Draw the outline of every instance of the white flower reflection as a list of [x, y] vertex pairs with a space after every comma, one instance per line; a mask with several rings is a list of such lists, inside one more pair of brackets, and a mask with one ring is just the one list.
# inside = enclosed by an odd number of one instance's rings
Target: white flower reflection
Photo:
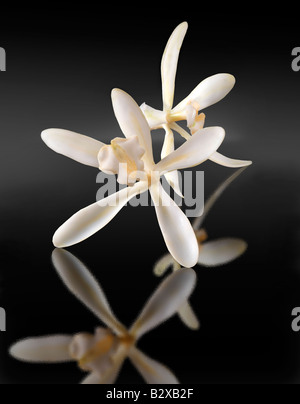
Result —
[[158, 383], [177, 384], [178, 380], [169, 369], [160, 363], [148, 357], [136, 347], [138, 340], [146, 333], [168, 319], [176, 313], [178, 309], [191, 294], [195, 286], [196, 276], [194, 270], [184, 268], [171, 275], [164, 280], [150, 298], [135, 322], [128, 330], [118, 320], [113, 313], [105, 296], [100, 286], [82, 262], [65, 250], [55, 249], [52, 256], [53, 263], [63, 282], [72, 293], [108, 327], [106, 328], [97, 328], [94, 334], [80, 333], [74, 336], [68, 335], [57, 335], [25, 339], [18, 342], [10, 348], [10, 354], [18, 360], [35, 363], [52, 363], [76, 361], [81, 369], [89, 373], [83, 380], [81, 384], [110, 384], [114, 383], [127, 356], [148, 384]]
[[[247, 242], [238, 238], [228, 238], [228, 237], [210, 241], [206, 241], [208, 237], [206, 230], [202, 226], [207, 216], [211, 209], [226, 189], [246, 168], [241, 168], [224, 181], [212, 194], [205, 203], [203, 215], [194, 219], [193, 226], [199, 245], [199, 250], [198, 265], [206, 267], [218, 267], [230, 263], [242, 255], [247, 249]], [[155, 263], [154, 270], [154, 274], [157, 276], [162, 276], [170, 267], [175, 272], [181, 268], [180, 264], [174, 260], [174, 259], [170, 254], [166, 254]], [[190, 328], [195, 329], [199, 328], [200, 325], [196, 315], [187, 301], [186, 303], [180, 307], [178, 313], [183, 322]]]
[[70, 246], [80, 242], [91, 236], [108, 224], [127, 203], [135, 196], [149, 190], [155, 206], [158, 221], [168, 250], [182, 266], [189, 267], [196, 265], [199, 251], [197, 241], [189, 220], [183, 212], [164, 190], [159, 178], [169, 172], [195, 166], [204, 162], [216, 151], [223, 141], [225, 133], [221, 127], [211, 127], [200, 130], [179, 148], [156, 164], [153, 159], [152, 141], [149, 126], [143, 114], [133, 98], [123, 91], [115, 88], [112, 92], [112, 100], [114, 112], [125, 138], [117, 138], [107, 145], [85, 136], [72, 132], [59, 129], [47, 129], [42, 134], [42, 139], [51, 149], [74, 159], [84, 164], [92, 165], [110, 174], [118, 174], [118, 181], [123, 184], [128, 183], [128, 187], [101, 200], [77, 212], [56, 231], [53, 238], [53, 242], [56, 247], [62, 248]]
[[[148, 122], [151, 129], [163, 128], [165, 131], [165, 136], [164, 145], [162, 151], [162, 158], [166, 157], [170, 152], [174, 151], [174, 142], [173, 129], [188, 141], [190, 134], [175, 122], [186, 120], [191, 136], [204, 127], [205, 119], [205, 114], [198, 112], [220, 101], [231, 91], [235, 84], [235, 79], [231, 74], [223, 73], [213, 75], [200, 82], [190, 94], [175, 107], [173, 107], [176, 73], [180, 50], [188, 28], [187, 22], [183, 22], [175, 28], [166, 45], [161, 62], [161, 71], [163, 111], [152, 108], [145, 103], [140, 106]], [[251, 161], [238, 160], [229, 158], [216, 151], [210, 156], [210, 160], [216, 163], [227, 167], [236, 168], [250, 165]], [[166, 178], [175, 191], [181, 196], [177, 172], [174, 171], [166, 174]]]

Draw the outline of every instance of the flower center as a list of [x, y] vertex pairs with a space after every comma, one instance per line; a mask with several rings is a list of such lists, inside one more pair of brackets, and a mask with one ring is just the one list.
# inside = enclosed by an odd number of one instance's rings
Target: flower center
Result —
[[96, 359], [106, 354], [112, 349], [114, 342], [115, 337], [111, 334], [112, 335], [108, 335], [100, 340], [82, 357], [78, 362], [80, 368], [85, 370], [86, 369], [86, 365], [92, 362]]
[[119, 346], [121, 344], [125, 347], [126, 351], [135, 343], [135, 338], [128, 333], [125, 334], [120, 337], [115, 336], [110, 330], [102, 328], [97, 328], [95, 335], [81, 333], [75, 336], [70, 346], [70, 355], [77, 361], [80, 368], [85, 371], [92, 371], [99, 361], [100, 360], [104, 367], [103, 368], [111, 366]]
[[121, 184], [126, 184], [130, 185], [134, 184], [139, 177], [141, 172], [144, 172], [144, 165], [142, 158], [146, 151], [140, 146], [137, 137], [131, 137], [126, 139], [122, 138], [116, 138], [111, 141], [111, 145], [109, 145], [102, 147], [98, 155], [99, 166], [100, 170], [108, 174], [118, 174], [118, 182]]

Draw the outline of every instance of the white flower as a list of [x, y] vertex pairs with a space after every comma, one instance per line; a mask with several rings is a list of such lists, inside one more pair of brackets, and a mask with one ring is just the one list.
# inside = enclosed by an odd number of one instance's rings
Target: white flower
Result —
[[[140, 106], [145, 115], [151, 129], [165, 128], [165, 139], [162, 151], [162, 158], [174, 150], [174, 138], [172, 130], [174, 130], [186, 139], [189, 139], [190, 135], [180, 126], [176, 123], [177, 121], [186, 120], [192, 135], [204, 127], [205, 115], [199, 112], [223, 99], [231, 90], [235, 83], [235, 79], [232, 75], [223, 73], [214, 75], [205, 79], [183, 100], [175, 107], [173, 107], [175, 84], [175, 80], [179, 54], [188, 26], [187, 22], [183, 22], [174, 30], [166, 46], [161, 63], [162, 94], [163, 102], [163, 111], [152, 108], [145, 103]], [[236, 168], [250, 165], [252, 161], [244, 161], [227, 158], [216, 151], [208, 158], [216, 163], [227, 167]], [[166, 179], [179, 195], [181, 195], [178, 179], [178, 173], [175, 171], [166, 175]]]
[[[246, 168], [241, 168], [232, 175], [221, 184], [206, 201], [203, 215], [195, 219], [193, 223], [193, 227], [199, 244], [199, 251], [198, 264], [207, 267], [218, 267], [230, 263], [242, 255], [247, 249], [247, 244], [244, 240], [236, 238], [223, 238], [211, 241], [206, 241], [208, 237], [206, 232], [202, 227], [202, 226], [207, 215], [216, 202], [225, 190]], [[174, 272], [180, 269], [180, 265], [170, 254], [166, 254], [155, 263], [154, 270], [154, 274], [157, 276], [161, 276], [171, 267]], [[188, 302], [186, 302], [180, 309], [178, 313], [183, 322], [189, 327], [193, 329], [199, 328], [199, 322]]]
[[68, 131], [56, 129], [45, 130], [42, 134], [42, 138], [47, 145], [54, 150], [84, 164], [95, 166], [109, 173], [118, 174], [118, 181], [123, 184], [127, 182], [129, 186], [79, 211], [63, 224], [55, 233], [53, 239], [54, 246], [62, 248], [73, 245], [88, 238], [108, 224], [127, 203], [131, 199], [137, 195], [149, 190], [154, 203], [160, 228], [168, 249], [176, 261], [186, 267], [192, 267], [197, 263], [199, 252], [198, 244], [192, 227], [187, 217], [163, 189], [160, 180], [161, 176], [173, 171], [190, 167], [200, 164], [206, 160], [216, 151], [223, 141], [225, 133], [221, 127], [211, 127], [200, 130], [179, 148], [155, 164], [153, 158], [152, 144], [149, 126], [142, 112], [134, 100], [124, 91], [113, 89], [112, 94], [112, 100], [115, 116], [126, 139], [117, 138], [107, 145], [85, 136]]
[[146, 333], [168, 319], [175, 314], [179, 307], [190, 295], [194, 288], [196, 280], [195, 272], [191, 269], [181, 269], [164, 280], [148, 301], [138, 318], [128, 330], [120, 323], [113, 313], [105, 296], [100, 286], [82, 262], [67, 251], [57, 249], [52, 253], [53, 264], [67, 288], [109, 328], [97, 328], [94, 335], [86, 333], [81, 333], [74, 335], [55, 335], [43, 337], [29, 338], [19, 341], [10, 348], [10, 354], [15, 358], [22, 361], [36, 363], [54, 363], [76, 361], [81, 369], [89, 373], [81, 383], [86, 384], [110, 384], [114, 383], [125, 360], [128, 357], [147, 382], [151, 384], [159, 383], [174, 384], [179, 383], [171, 371], [160, 363], [148, 357], [136, 347], [138, 340]]

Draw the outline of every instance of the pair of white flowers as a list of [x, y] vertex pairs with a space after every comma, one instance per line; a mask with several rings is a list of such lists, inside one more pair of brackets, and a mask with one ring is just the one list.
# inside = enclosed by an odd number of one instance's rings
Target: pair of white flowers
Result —
[[[79, 211], [63, 224], [54, 234], [53, 242], [56, 247], [62, 248], [70, 246], [85, 240], [107, 225], [128, 202], [137, 195], [149, 190], [153, 200], [162, 234], [169, 252], [182, 267], [193, 267], [197, 263], [199, 256], [199, 245], [193, 228], [187, 217], [164, 190], [159, 177], [164, 176], [177, 193], [181, 195], [177, 170], [196, 166], [209, 159], [219, 164], [233, 168], [251, 165], [250, 161], [233, 160], [217, 152], [225, 137], [225, 130], [220, 127], [204, 127], [204, 114], [198, 112], [224, 98], [235, 84], [234, 76], [227, 74], [217, 74], [201, 82], [186, 98], [173, 109], [176, 70], [180, 50], [187, 28], [187, 23], [182, 23], [173, 32], [164, 51], [161, 65], [163, 104], [163, 112], [143, 104], [140, 108], [131, 96], [119, 89], [112, 90], [112, 104], [116, 118], [125, 137], [112, 139], [110, 146], [80, 134], [60, 129], [49, 129], [42, 132], [42, 139], [53, 150], [86, 165], [96, 167], [106, 173], [118, 175], [118, 182], [129, 186], [120, 191]], [[165, 128], [165, 139], [160, 163], [154, 162], [150, 129]], [[175, 150], [173, 129], [186, 139], [185, 143]], [[176, 122], [186, 120], [191, 135], [179, 126]]]
[[128, 330], [116, 317], [112, 311], [103, 291], [100, 286], [82, 262], [65, 250], [55, 249], [52, 255], [53, 264], [66, 287], [99, 319], [108, 327], [95, 329], [95, 334], [81, 333], [74, 335], [54, 335], [42, 337], [29, 338], [19, 341], [10, 348], [10, 354], [15, 358], [22, 361], [33, 363], [59, 363], [76, 361], [83, 371], [88, 372], [87, 376], [82, 380], [81, 384], [113, 384], [117, 377], [127, 356], [148, 384], [175, 384], [179, 383], [175, 375], [164, 365], [150, 358], [137, 348], [137, 343], [142, 336], [174, 315], [182, 304], [189, 298], [195, 286], [196, 280], [196, 275], [193, 269], [183, 268], [164, 279], [164, 280], [149, 299], [137, 319]]
[[[132, 97], [120, 89], [112, 90], [112, 104], [116, 118], [125, 137], [112, 139], [110, 146], [84, 135], [61, 129], [49, 129], [42, 132], [42, 139], [53, 150], [86, 165], [98, 168], [106, 173], [117, 175], [118, 182], [128, 187], [79, 211], [63, 224], [54, 234], [53, 243], [57, 248], [67, 247], [87, 239], [109, 223], [130, 199], [143, 192], [150, 191], [153, 200], [162, 234], [169, 252], [156, 263], [154, 270], [156, 275], [162, 276], [171, 265], [173, 272], [160, 285], [149, 300], [133, 325], [128, 329], [115, 317], [100, 286], [84, 265], [69, 252], [59, 249], [53, 251], [53, 263], [62, 280], [69, 290], [97, 316], [108, 328], [97, 328], [94, 335], [83, 333], [72, 335], [57, 335], [25, 339], [13, 345], [10, 350], [12, 356], [22, 361], [51, 363], [76, 361], [81, 369], [89, 373], [81, 383], [86, 384], [105, 384], [114, 383], [126, 358], [130, 359], [147, 383], [179, 383], [171, 371], [163, 365], [148, 357], [137, 348], [137, 342], [143, 335], [178, 312], [184, 323], [193, 330], [199, 327], [199, 322], [188, 301], [195, 285], [196, 277], [191, 267], [197, 264], [208, 266], [218, 266], [234, 260], [246, 250], [247, 244], [241, 239], [227, 238], [206, 242], [207, 235], [202, 225], [208, 213], [224, 190], [242, 171], [237, 172], [221, 185], [206, 202], [203, 215], [192, 223], [164, 190], [159, 179], [164, 176], [178, 195], [182, 196], [178, 178], [178, 170], [196, 166], [209, 159], [226, 167], [236, 168], [249, 166], [251, 162], [228, 158], [217, 151], [224, 140], [225, 132], [221, 127], [204, 127], [205, 116], [201, 111], [205, 108], [218, 102], [230, 92], [235, 83], [234, 76], [227, 74], [218, 74], [204, 80], [177, 106], [173, 107], [176, 71], [180, 49], [187, 30], [187, 23], [182, 23], [173, 32], [164, 51], [161, 66], [163, 110], [159, 111], [145, 104], [139, 107]], [[160, 128], [165, 129], [165, 138], [159, 163], [154, 162], [152, 146], [151, 131]], [[187, 140], [176, 151], [173, 130]], [[183, 120], [187, 122], [188, 132], [176, 123]]]

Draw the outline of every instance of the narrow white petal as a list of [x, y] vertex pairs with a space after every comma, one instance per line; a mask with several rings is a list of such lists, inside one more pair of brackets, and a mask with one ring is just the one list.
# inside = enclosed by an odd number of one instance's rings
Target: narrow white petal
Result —
[[47, 129], [42, 132], [41, 136], [46, 145], [53, 150], [58, 153], [68, 157], [76, 161], [89, 166], [95, 167], [99, 166], [97, 157], [100, 150], [105, 144], [90, 137], [85, 136], [71, 131], [60, 129]]
[[165, 273], [168, 269], [174, 265], [174, 259], [171, 254], [166, 254], [157, 261], [154, 267], [153, 271], [155, 275], [159, 277], [165, 274]]
[[203, 266], [210, 267], [214, 267], [224, 265], [233, 261], [239, 257], [245, 252], [247, 248], [247, 244], [244, 240], [232, 238], [224, 238], [204, 243], [200, 251], [198, 263]]
[[147, 356], [137, 348], [133, 347], [130, 352], [129, 357], [133, 364], [145, 380], [147, 384], [179, 384], [179, 382], [174, 374], [164, 365], [152, 359]]
[[[165, 137], [163, 146], [161, 154], [161, 159], [162, 159], [170, 154], [175, 151], [174, 136], [172, 130], [166, 125], [162, 126], [165, 130]], [[165, 177], [168, 183], [181, 198], [183, 198], [183, 196], [180, 187], [179, 174], [177, 170], [173, 171], [165, 174]]]
[[173, 152], [174, 152], [175, 148], [174, 140], [174, 136], [172, 131], [168, 125], [163, 125], [163, 127], [165, 131], [165, 136], [163, 145], [161, 153], [161, 159], [165, 158], [167, 156]]
[[235, 84], [235, 79], [232, 75], [224, 73], [220, 73], [209, 77], [199, 83], [197, 87], [182, 101], [172, 110], [172, 113], [177, 114], [181, 111], [183, 111], [189, 103], [195, 106], [198, 111], [203, 109], [216, 103], [223, 99], [227, 94], [231, 91]]
[[115, 384], [116, 381], [119, 375], [121, 369], [126, 358], [125, 357], [122, 361], [122, 363], [119, 363], [115, 364], [109, 373], [105, 375], [105, 377], [101, 379], [100, 385], [101, 384]]
[[252, 161], [248, 161], [233, 159], [227, 157], [217, 152], [216, 152], [212, 154], [209, 159], [217, 164], [230, 168], [239, 168], [248, 166], [252, 164]]
[[181, 136], [186, 140], [188, 140], [192, 137], [190, 133], [189, 133], [183, 128], [175, 122], [171, 122], [170, 124], [170, 128], [174, 130]]
[[135, 322], [130, 330], [131, 335], [135, 335], [138, 339], [144, 334], [168, 319], [176, 313], [181, 305], [189, 298], [195, 286], [196, 280], [196, 273], [190, 268], [182, 268], [168, 276], [160, 285], [146, 304], [143, 310]]
[[152, 142], [149, 126], [145, 117], [141, 110], [133, 98], [125, 92], [119, 89], [114, 89], [111, 93], [114, 112], [120, 127], [126, 138], [137, 136], [141, 147], [146, 151], [143, 159], [147, 168], [151, 168], [154, 163], [153, 157]]
[[[118, 376], [126, 358], [127, 358], [128, 354], [129, 347], [125, 344], [120, 343], [115, 353], [111, 356], [112, 365], [103, 375], [101, 365], [98, 374], [102, 376], [101, 377], [100, 384], [113, 384], [115, 383]], [[95, 368], [96, 373], [97, 372], [97, 368]]]
[[130, 188], [126, 188], [83, 209], [76, 213], [61, 226], [55, 233], [53, 237], [53, 244], [57, 247], [62, 248], [76, 244], [88, 238], [107, 225], [112, 220], [128, 201], [138, 194], [147, 190], [148, 185], [143, 182], [139, 182]]
[[115, 383], [120, 371], [126, 357], [124, 355], [119, 361], [119, 359], [112, 363], [112, 364], [109, 370], [103, 374], [99, 373], [95, 370], [92, 372], [86, 377], [81, 381], [81, 384], [113, 384]]
[[52, 254], [52, 262], [62, 280], [68, 289], [102, 321], [118, 335], [122, 335], [126, 332], [126, 328], [118, 321], [113, 313], [102, 289], [91, 273], [82, 262], [69, 252], [61, 249], [55, 249]]
[[158, 221], [167, 247], [169, 251], [176, 261], [183, 266], [188, 267], [193, 267], [197, 263], [199, 252], [197, 240], [194, 231], [190, 222], [184, 213], [165, 191], [160, 183], [153, 185], [150, 189], [151, 195], [154, 202]]
[[10, 355], [17, 359], [21, 361], [27, 362], [38, 363], [53, 363], [68, 362], [73, 361], [69, 353], [69, 347], [71, 343], [73, 336], [61, 335], [55, 335], [51, 336], [39, 337], [25, 339], [20, 341], [10, 347]]
[[95, 372], [90, 372], [81, 382], [81, 384], [94, 385], [101, 384], [101, 380], [99, 375]]
[[[190, 129], [193, 124], [194, 124], [197, 114], [197, 109], [190, 104], [188, 104], [186, 108], [186, 117], [187, 125]], [[202, 127], [203, 128], [204, 124]]]
[[193, 227], [195, 231], [200, 230], [201, 227], [208, 214], [217, 201], [230, 184], [247, 168], [243, 167], [232, 174], [222, 182], [207, 200], [205, 203], [203, 215], [199, 217], [196, 218], [193, 223]]
[[177, 170], [174, 170], [174, 171], [166, 173], [164, 176], [165, 176], [166, 180], [168, 183], [173, 189], [179, 197], [184, 198], [180, 188], [179, 173]]
[[167, 124], [167, 118], [166, 113], [165, 111], [161, 111], [151, 107], [145, 103], [143, 103], [140, 107], [140, 108], [144, 115], [151, 130], [160, 128], [165, 124]]
[[161, 65], [162, 89], [164, 110], [169, 110], [172, 108], [174, 96], [176, 74], [179, 55], [182, 44], [188, 28], [188, 25], [185, 21], [176, 27], [169, 39], [163, 54]]
[[179, 316], [184, 324], [189, 328], [195, 330], [199, 329], [200, 327], [200, 323], [189, 302], [187, 301], [179, 308], [178, 312]]
[[155, 170], [161, 172], [162, 175], [170, 171], [192, 167], [200, 164], [207, 160], [220, 146], [224, 139], [225, 135], [224, 129], [220, 127], [208, 127], [198, 131], [177, 149], [162, 160], [155, 166]]

